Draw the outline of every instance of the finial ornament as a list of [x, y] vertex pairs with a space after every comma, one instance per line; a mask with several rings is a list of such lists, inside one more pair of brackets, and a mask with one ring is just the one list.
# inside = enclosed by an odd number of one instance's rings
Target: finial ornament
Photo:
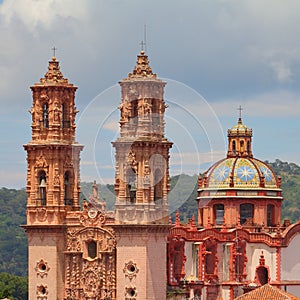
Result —
[[141, 48], [141, 52], [145, 52], [147, 51], [146, 44], [147, 43], [146, 40], [146, 23], [144, 26], [144, 38], [140, 43]]
[[241, 124], [242, 124], [242, 111], [243, 109], [241, 105], [240, 105], [238, 109], [236, 110], [239, 110], [239, 116], [238, 123]]
[[51, 49], [53, 52], [53, 57], [56, 57], [56, 52], [57, 48], [55, 46], [52, 48]]
[[143, 48], [146, 47], [146, 43], [142, 40], [140, 43], [141, 48], [141, 52], [144, 52], [145, 49]]

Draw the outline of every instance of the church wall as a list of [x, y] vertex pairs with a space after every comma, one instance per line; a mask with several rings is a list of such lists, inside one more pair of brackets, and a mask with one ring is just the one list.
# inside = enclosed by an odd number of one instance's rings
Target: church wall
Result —
[[166, 298], [166, 284], [167, 280], [166, 267], [166, 241], [165, 234], [157, 234], [157, 236], [152, 236], [148, 239], [147, 260], [147, 297], [144, 299], [151, 299], [155, 300], [158, 299], [162, 300]]
[[29, 239], [28, 251], [29, 261], [29, 267], [28, 271], [29, 279], [29, 291], [31, 291], [29, 300], [44, 299], [63, 299], [63, 259], [61, 250], [63, 246], [63, 235], [55, 233], [37, 233], [36, 235]]
[[[286, 248], [281, 248], [281, 280], [300, 280], [300, 257], [299, 253], [300, 245], [300, 234], [297, 234], [290, 242], [288, 247]], [[286, 288], [288, 292], [289, 292], [299, 297], [300, 297], [300, 287], [298, 286], [287, 286]]]
[[254, 281], [255, 277], [256, 267], [258, 267], [260, 258], [263, 250], [263, 252], [265, 260], [265, 266], [270, 268], [269, 269], [270, 273], [269, 276], [271, 281], [275, 281], [276, 279], [276, 249], [261, 243], [247, 243], [246, 254], [248, 259], [247, 266], [247, 279], [253, 281]]
[[[146, 278], [146, 261], [147, 251], [139, 237], [133, 237], [129, 239], [125, 237], [123, 237], [118, 240], [117, 249], [117, 263], [116, 267], [117, 275], [117, 299], [123, 299], [126, 292], [126, 288], [132, 288], [136, 290], [137, 296], [141, 299], [146, 299], [146, 286], [143, 285], [143, 278]], [[136, 265], [137, 271], [133, 276], [131, 280], [126, 274], [126, 264], [131, 262]], [[128, 271], [128, 275], [130, 274]], [[139, 287], [137, 290], [137, 286]]]
[[[118, 235], [117, 242], [117, 299], [124, 299], [124, 296], [129, 289], [134, 289], [136, 292], [136, 299], [143, 300], [162, 300], [166, 298], [166, 283], [167, 279], [166, 272], [166, 240], [165, 233], [150, 233], [147, 230], [139, 232], [132, 225], [131, 233], [125, 233]], [[136, 269], [135, 273], [127, 269], [130, 264], [134, 265]]]

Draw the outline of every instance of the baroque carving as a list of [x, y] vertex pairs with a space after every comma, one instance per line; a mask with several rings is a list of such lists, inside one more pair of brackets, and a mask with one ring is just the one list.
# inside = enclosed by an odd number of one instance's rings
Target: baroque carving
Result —
[[[80, 221], [82, 225], [87, 226], [100, 226], [100, 227], [105, 223], [106, 217], [105, 219], [105, 214], [96, 209], [92, 204], [85, 201], [84, 200], [83, 206], [83, 210], [80, 217]], [[91, 214], [91, 210], [95, 210], [93, 212], [93, 214]]]
[[148, 102], [150, 101], [146, 99], [141, 99], [143, 100], [140, 100], [138, 105], [138, 109], [141, 115], [145, 117], [148, 117], [151, 112], [152, 105]]
[[103, 268], [103, 264], [99, 264], [98, 260], [93, 262], [85, 261], [84, 260], [82, 274], [82, 278], [83, 292], [86, 299], [95, 298], [100, 294], [100, 286]]
[[119, 108], [121, 112], [121, 120], [125, 122], [129, 120], [128, 119], [130, 116], [131, 107], [131, 103], [129, 102], [125, 102], [121, 103], [121, 104]]
[[73, 163], [71, 158], [70, 155], [67, 155], [64, 163], [64, 167], [67, 168], [72, 168], [73, 167]]
[[135, 172], [137, 172], [137, 169], [138, 163], [137, 163], [135, 154], [131, 149], [130, 152], [129, 151], [127, 161], [128, 163]]
[[47, 220], [47, 212], [46, 208], [38, 208], [36, 209], [37, 213], [36, 216], [38, 221], [41, 222], [43, 222]]
[[42, 153], [41, 153], [39, 157], [37, 158], [36, 162], [36, 166], [42, 168], [44, 168], [48, 166], [48, 164], [45, 158]]
[[60, 184], [59, 171], [57, 167], [55, 170], [54, 181], [53, 179], [54, 185], [55, 186], [59, 186]]
[[67, 234], [67, 251], [75, 252], [80, 251], [81, 251], [81, 245], [77, 235], [77, 232], [75, 231], [68, 231]]

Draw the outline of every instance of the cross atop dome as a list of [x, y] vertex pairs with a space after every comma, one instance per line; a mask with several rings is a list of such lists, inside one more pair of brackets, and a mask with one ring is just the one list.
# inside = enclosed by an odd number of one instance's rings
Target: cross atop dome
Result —
[[239, 110], [239, 115], [238, 124], [242, 124], [242, 111], [243, 109], [241, 105], [240, 105], [238, 109], [236, 110]]

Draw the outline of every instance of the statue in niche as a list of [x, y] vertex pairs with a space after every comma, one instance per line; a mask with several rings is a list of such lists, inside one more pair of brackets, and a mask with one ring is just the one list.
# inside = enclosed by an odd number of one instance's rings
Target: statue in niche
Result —
[[61, 115], [61, 110], [59, 106], [58, 107], [58, 102], [56, 99], [54, 103], [53, 115], [53, 119], [55, 123], [60, 123]]
[[149, 185], [150, 183], [150, 169], [148, 163], [147, 165], [147, 160], [146, 163], [144, 171], [144, 183], [145, 185]]
[[132, 169], [136, 172], [137, 172], [137, 167], [138, 163], [137, 163], [135, 154], [131, 149], [128, 155], [128, 160], [127, 160]]
[[148, 104], [148, 100], [144, 99], [142, 99], [139, 104], [138, 107], [140, 114], [144, 116], [144, 117], [148, 117], [151, 112], [152, 105], [149, 102]]
[[57, 186], [61, 185], [60, 184], [60, 181], [58, 171], [58, 169], [55, 169], [54, 181], [54, 185]]
[[124, 103], [121, 103], [120, 107], [119, 107], [121, 111], [121, 116], [123, 121], [128, 121], [130, 113], [131, 105], [132, 104], [128, 103], [122, 102]]

